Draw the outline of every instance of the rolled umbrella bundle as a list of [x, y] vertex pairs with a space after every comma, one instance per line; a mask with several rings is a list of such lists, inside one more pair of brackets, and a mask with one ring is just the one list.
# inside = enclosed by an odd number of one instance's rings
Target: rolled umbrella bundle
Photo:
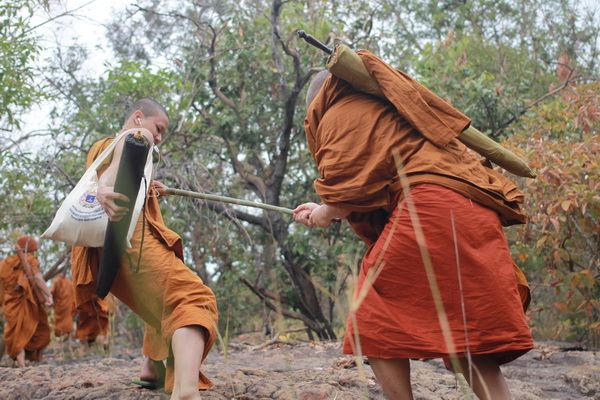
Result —
[[[330, 54], [326, 65], [328, 70], [337, 77], [347, 82], [353, 87], [361, 92], [385, 99], [385, 96], [378, 84], [371, 76], [357, 53], [347, 46], [342, 44], [338, 45], [332, 51], [313, 37], [300, 30], [297, 34], [309, 43]], [[461, 142], [484, 157], [508, 171], [518, 176], [533, 178], [536, 176], [533, 170], [519, 157], [472, 126], [468, 126], [458, 137]]]
[[[330, 72], [337, 77], [344, 80], [356, 89], [365, 93], [381, 98], [385, 97], [376, 81], [371, 77], [367, 69], [364, 65], [359, 55], [347, 46], [342, 44], [337, 46], [327, 61], [327, 67]], [[532, 178], [536, 176], [526, 162], [519, 157], [472, 126], [470, 126], [459, 135], [458, 139], [464, 144], [489, 160], [515, 175]]]
[[130, 200], [129, 204], [116, 203], [121, 206], [128, 206], [129, 210], [120, 221], [109, 221], [107, 227], [96, 287], [96, 294], [103, 299], [107, 295], [111, 288], [127, 245], [127, 235], [131, 221], [134, 208], [144, 174], [144, 169], [149, 151], [151, 146], [143, 135], [139, 132], [135, 134], [129, 134], [125, 139], [122, 153], [114, 187], [114, 191], [125, 195]]

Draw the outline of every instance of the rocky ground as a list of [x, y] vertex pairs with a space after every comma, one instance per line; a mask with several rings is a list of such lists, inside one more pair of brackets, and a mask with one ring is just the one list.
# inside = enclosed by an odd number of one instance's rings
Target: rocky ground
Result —
[[[228, 355], [213, 350], [207, 361], [205, 371], [215, 383], [213, 390], [202, 393], [204, 399], [294, 399], [309, 400], [332, 399], [384, 399], [368, 365], [358, 368], [351, 358], [340, 355], [339, 343], [272, 342], [261, 345], [250, 344], [240, 340], [228, 345]], [[22, 369], [10, 368], [11, 362], [5, 357], [0, 364], [0, 399], [169, 399], [163, 392], [140, 389], [129, 383], [137, 376], [141, 360], [138, 354], [125, 350], [115, 350], [107, 355], [95, 350], [76, 357], [52, 344], [44, 362]], [[586, 399], [600, 399], [600, 355], [596, 352], [566, 350], [558, 344], [541, 343], [527, 355], [503, 368], [515, 400]], [[447, 372], [439, 360], [423, 362], [412, 361], [412, 379], [416, 399], [462, 399], [470, 397], [463, 393], [454, 376]]]

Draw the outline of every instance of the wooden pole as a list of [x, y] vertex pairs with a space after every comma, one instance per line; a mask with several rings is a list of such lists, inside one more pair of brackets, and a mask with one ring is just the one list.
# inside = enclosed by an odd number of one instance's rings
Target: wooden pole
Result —
[[283, 214], [292, 215], [293, 213], [292, 209], [272, 205], [268, 204], [258, 203], [246, 200], [212, 194], [195, 192], [186, 190], [178, 189], [168, 188], [164, 191], [168, 195], [174, 195], [208, 200], [221, 202], [263, 209], [271, 211], [275, 211]]

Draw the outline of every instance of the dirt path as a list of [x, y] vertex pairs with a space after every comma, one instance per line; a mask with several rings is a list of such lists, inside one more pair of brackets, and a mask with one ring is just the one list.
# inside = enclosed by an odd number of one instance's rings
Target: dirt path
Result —
[[[205, 370], [215, 383], [214, 389], [203, 393], [203, 399], [294, 399], [309, 400], [332, 399], [384, 399], [369, 367], [364, 367], [364, 379], [350, 358], [341, 356], [338, 343], [319, 343], [275, 344], [268, 346], [254, 346], [233, 343], [226, 357], [216, 350], [210, 354]], [[137, 375], [141, 359], [127, 350], [107, 357], [91, 355], [78, 359], [64, 358], [56, 348], [51, 348], [45, 362], [22, 370], [6, 367], [8, 360], [4, 358], [0, 368], [0, 399], [169, 399], [164, 393], [139, 389], [128, 383]], [[585, 399], [600, 399], [600, 353], [579, 351], [561, 351], [557, 345], [541, 344], [536, 349], [503, 369], [516, 400]], [[465, 399], [453, 375], [445, 371], [441, 362], [436, 360], [426, 362], [412, 361], [412, 380], [416, 399]]]

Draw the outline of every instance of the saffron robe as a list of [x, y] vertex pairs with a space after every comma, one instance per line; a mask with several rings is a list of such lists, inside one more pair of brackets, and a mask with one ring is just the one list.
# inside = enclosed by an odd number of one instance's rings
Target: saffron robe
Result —
[[[199, 277], [183, 263], [183, 248], [181, 238], [174, 232], [167, 228], [162, 217], [154, 188], [151, 186], [144, 206], [144, 210], [137, 223], [131, 242], [132, 246], [123, 257], [111, 290], [111, 293], [128, 306], [154, 329], [149, 333], [146, 328], [143, 353], [154, 360], [160, 360], [170, 353], [168, 345], [175, 330], [184, 326], [197, 325], [203, 327], [206, 333], [206, 340], [203, 357], [203, 361], [217, 339], [217, 324], [218, 316], [215, 296]], [[95, 291], [95, 278], [97, 274], [101, 249], [75, 246], [72, 255], [73, 277], [77, 291], [82, 291], [82, 297], [91, 296]], [[106, 138], [94, 144], [88, 154], [87, 165], [89, 166], [113, 138]], [[168, 358], [165, 382], [165, 391], [170, 392], [173, 386], [173, 362]], [[200, 372], [198, 386], [199, 390], [212, 387], [212, 382]], [[108, 159], [101, 168], [100, 173], [110, 164]], [[142, 246], [141, 257], [138, 271], [137, 267], [140, 254], [140, 246]]]
[[77, 305], [76, 309], [77, 315], [77, 320], [76, 337], [81, 341], [92, 343], [99, 336], [108, 336], [109, 330], [109, 315], [110, 311], [109, 298], [102, 299], [96, 296], [92, 296], [86, 301]]
[[75, 292], [73, 284], [71, 280], [59, 274], [54, 280], [51, 289], [53, 299], [54, 319], [54, 330], [55, 336], [60, 337], [71, 333], [73, 329], [73, 317], [75, 313]]
[[[14, 359], [21, 350], [25, 349], [27, 358], [33, 361], [38, 361], [42, 350], [50, 343], [50, 331], [47, 314], [43, 304], [38, 303], [31, 284], [24, 271], [18, 256], [13, 255], [0, 262], [0, 277], [3, 294], [2, 305], [5, 322], [4, 329], [4, 344], [6, 353]], [[34, 255], [27, 252], [26, 256], [33, 273], [39, 273], [39, 262]]]
[[[453, 210], [454, 218], [470, 218], [464, 202], [475, 205], [472, 212], [490, 227], [490, 235], [477, 235], [480, 226], [454, 221], [465, 229], [475, 230], [459, 236], [459, 242], [474, 241], [458, 248], [461, 269], [472, 274], [463, 277], [463, 291], [468, 310], [467, 318], [482, 323], [472, 329], [480, 329], [477, 341], [470, 343], [468, 337], [476, 335], [468, 324], [466, 339], [454, 331], [458, 354], [466, 352], [464, 344], [468, 341], [470, 350], [502, 354], [498, 360], [507, 361], [532, 347], [531, 336], [525, 321], [522, 306], [530, 301], [526, 279], [510, 258], [500, 226], [525, 222], [525, 217], [518, 206], [524, 199], [514, 184], [498, 172], [488, 167], [456, 138], [471, 123], [468, 118], [408, 76], [393, 69], [370, 53], [363, 50], [360, 55], [371, 76], [377, 81], [388, 101], [355, 91], [349, 84], [333, 76], [327, 79], [308, 108], [305, 126], [308, 147], [316, 162], [319, 174], [314, 187], [324, 203], [350, 211], [347, 218], [353, 229], [370, 247], [363, 261], [357, 295], [365, 283], [366, 273], [382, 256], [384, 267], [355, 315], [349, 315], [344, 351], [351, 354], [357, 345], [353, 338], [359, 337], [362, 354], [382, 358], [411, 358], [446, 357], [449, 351], [443, 340], [422, 261], [402, 198], [402, 187], [393, 153], [398, 155], [409, 186], [415, 189], [435, 187], [416, 199], [418, 212], [438, 213], [444, 222], [424, 217], [422, 223], [428, 246], [436, 250], [433, 267], [453, 329], [464, 327], [456, 283], [448, 274], [456, 275], [454, 240], [447, 212]], [[503, 312], [511, 327], [518, 326], [518, 331], [510, 335], [486, 335], [486, 329], [494, 329], [495, 325], [485, 326], [490, 320], [489, 307], [501, 299], [479, 296], [487, 290], [472, 271], [486, 270], [489, 278], [503, 284], [498, 295], [505, 302]], [[399, 215], [398, 228], [388, 237], [385, 233], [391, 231], [392, 215]], [[429, 201], [432, 193], [441, 197], [445, 206]], [[521, 339], [513, 349], [509, 345], [515, 335]], [[412, 302], [417, 304], [403, 312], [401, 307]], [[494, 275], [496, 269], [503, 279]], [[501, 247], [502, 253], [492, 254]]]

